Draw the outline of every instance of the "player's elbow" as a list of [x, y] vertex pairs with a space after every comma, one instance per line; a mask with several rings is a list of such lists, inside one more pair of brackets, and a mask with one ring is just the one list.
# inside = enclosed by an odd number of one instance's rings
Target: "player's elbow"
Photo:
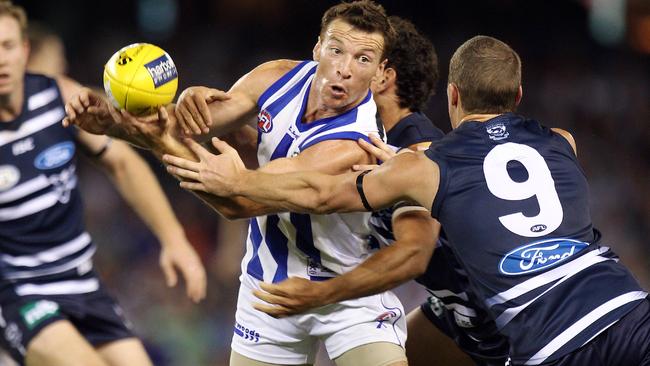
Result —
[[221, 210], [223, 211], [217, 211], [221, 216], [230, 221], [232, 221], [247, 218], [247, 215], [244, 214], [240, 212], [225, 210], [227, 211]]
[[329, 214], [337, 212], [341, 209], [340, 200], [336, 196], [333, 191], [330, 187], [325, 187], [327, 188], [322, 189], [315, 195], [315, 199], [311, 201], [311, 207], [309, 208], [313, 213], [320, 214]]

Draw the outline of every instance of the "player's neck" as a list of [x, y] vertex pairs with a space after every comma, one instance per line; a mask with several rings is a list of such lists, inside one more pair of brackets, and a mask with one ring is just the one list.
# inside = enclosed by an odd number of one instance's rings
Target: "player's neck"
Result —
[[381, 102], [377, 104], [378, 110], [379, 115], [386, 131], [390, 131], [396, 124], [409, 115], [413, 113], [410, 109], [406, 108], [400, 108], [398, 103], [392, 100], [391, 101]]
[[0, 122], [10, 122], [16, 119], [20, 113], [22, 109], [23, 99], [23, 85], [20, 85], [13, 93], [5, 95], [0, 95]]
[[341, 108], [332, 108], [328, 107], [324, 104], [317, 91], [312, 87], [309, 93], [307, 104], [305, 111], [302, 117], [302, 121], [305, 123], [309, 123], [326, 118], [337, 116], [347, 112], [358, 106], [363, 101], [364, 97]]
[[458, 124], [462, 124], [462, 123], [467, 121], [484, 122], [494, 118], [500, 115], [501, 114], [467, 114], [461, 118]]

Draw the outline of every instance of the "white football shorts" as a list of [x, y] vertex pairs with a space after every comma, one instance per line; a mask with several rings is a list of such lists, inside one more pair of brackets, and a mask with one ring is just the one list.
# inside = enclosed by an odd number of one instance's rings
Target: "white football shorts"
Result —
[[244, 274], [240, 286], [232, 345], [234, 351], [249, 358], [268, 363], [291, 365], [314, 364], [319, 341], [323, 342], [330, 358], [334, 359], [349, 350], [362, 345], [377, 342], [389, 342], [404, 347], [406, 340], [406, 319], [403, 307], [396, 295], [389, 291], [376, 295], [346, 301], [318, 308], [306, 313], [279, 319], [274, 318], [253, 308], [252, 304], [261, 301], [252, 294], [253, 289], [259, 289], [259, 280]]

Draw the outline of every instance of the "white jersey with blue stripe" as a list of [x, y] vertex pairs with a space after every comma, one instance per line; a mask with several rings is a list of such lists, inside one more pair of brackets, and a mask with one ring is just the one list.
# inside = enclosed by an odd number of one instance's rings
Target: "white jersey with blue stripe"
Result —
[[[65, 114], [59, 89], [54, 79], [39, 75], [26, 74], [25, 79], [25, 101], [20, 115], [13, 121], [0, 123], [0, 283], [13, 283], [17, 294], [22, 295], [41, 293], [40, 283], [62, 280], [79, 280], [82, 274], [91, 274], [91, 258], [96, 249], [89, 234], [85, 231], [81, 198], [77, 189], [75, 129], [65, 129], [60, 123]], [[48, 293], [70, 293], [80, 290], [54, 286], [47, 287]], [[96, 289], [99, 283], [94, 280], [91, 290]]]
[[[290, 213], [254, 217], [250, 222], [247, 243], [247, 251], [242, 263], [242, 272], [265, 282], [278, 282], [292, 275], [319, 281], [348, 271], [363, 261], [371, 253], [368, 246], [369, 224], [369, 213], [314, 215]], [[360, 138], [368, 139], [370, 133], [380, 134], [376, 115], [376, 107], [370, 91], [358, 106], [340, 115], [306, 123], [302, 122], [311, 83], [314, 77], [318, 62], [304, 61], [283, 76], [261, 95], [258, 101], [260, 112], [258, 116], [258, 159], [260, 167], [275, 159], [295, 156], [309, 147], [326, 140], [356, 140]]]

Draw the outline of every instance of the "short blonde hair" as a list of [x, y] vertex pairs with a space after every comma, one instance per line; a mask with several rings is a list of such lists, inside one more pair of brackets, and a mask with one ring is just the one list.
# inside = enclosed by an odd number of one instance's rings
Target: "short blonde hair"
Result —
[[26, 39], [27, 35], [27, 16], [25, 10], [21, 6], [15, 5], [9, 0], [0, 0], [0, 16], [8, 16], [13, 18], [18, 22], [21, 32], [22, 39]]

